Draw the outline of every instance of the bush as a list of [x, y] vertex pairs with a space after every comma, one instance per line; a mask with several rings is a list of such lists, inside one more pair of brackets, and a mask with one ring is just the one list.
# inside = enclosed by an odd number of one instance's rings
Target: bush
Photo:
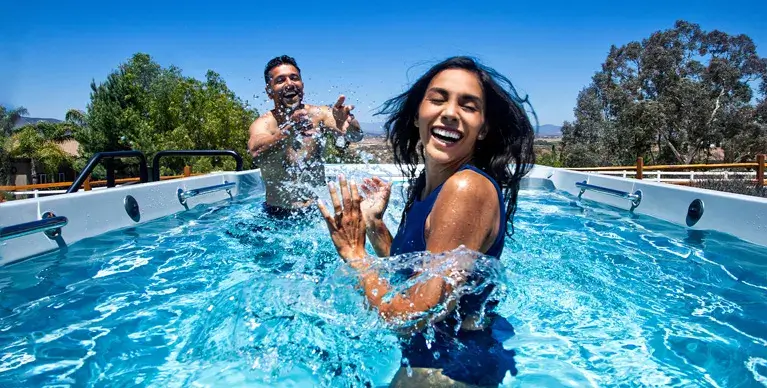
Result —
[[701, 188], [718, 191], [733, 193], [767, 198], [767, 192], [764, 188], [760, 188], [749, 178], [738, 176], [735, 178], [729, 179], [711, 178], [692, 181], [691, 187]]
[[563, 167], [563, 163], [562, 163], [557, 155], [553, 153], [543, 153], [536, 156], [536, 164], [545, 166], [556, 167], [560, 168]]

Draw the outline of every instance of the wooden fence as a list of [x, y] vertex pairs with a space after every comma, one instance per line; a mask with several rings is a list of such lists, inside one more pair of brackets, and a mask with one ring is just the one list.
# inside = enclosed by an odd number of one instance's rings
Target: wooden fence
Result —
[[[74, 182], [57, 182], [51, 183], [13, 186], [0, 186], [0, 191], [4, 191], [19, 195], [48, 195], [64, 193]], [[106, 186], [107, 180], [92, 180], [90, 175], [79, 188], [85, 191], [89, 191], [96, 187], [101, 187]], [[192, 176], [197, 176], [203, 174], [193, 174], [190, 166], [185, 166], [184, 171], [182, 175], [166, 176], [161, 176], [159, 180], [166, 180], [177, 179]], [[120, 185], [139, 182], [141, 178], [135, 177], [133, 178], [127, 178], [115, 179], [115, 184]]]
[[[757, 155], [757, 161], [748, 163], [706, 164], [672, 165], [655, 165], [645, 166], [642, 157], [637, 158], [637, 163], [633, 166], [622, 166], [575, 168], [568, 168], [570, 170], [628, 177], [632, 176], [637, 179], [650, 179], [660, 182], [687, 185], [694, 181], [696, 176], [709, 178], [716, 177], [727, 179], [738, 176], [745, 177], [753, 177], [752, 179], [759, 187], [763, 187], [765, 183], [765, 154]], [[730, 171], [734, 169], [753, 169], [753, 172]], [[663, 176], [682, 176], [688, 178], [663, 178]], [[713, 172], [709, 170], [723, 170]], [[655, 179], [649, 178], [654, 175]]]

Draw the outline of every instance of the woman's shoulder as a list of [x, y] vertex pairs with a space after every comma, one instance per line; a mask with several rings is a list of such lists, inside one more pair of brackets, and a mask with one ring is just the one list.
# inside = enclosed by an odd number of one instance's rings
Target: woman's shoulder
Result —
[[473, 169], [465, 169], [455, 173], [444, 183], [443, 187], [436, 200], [435, 206], [456, 210], [467, 207], [471, 208], [476, 206], [487, 207], [491, 207], [498, 202], [493, 200], [498, 198], [498, 192], [494, 183], [489, 177]]
[[488, 176], [477, 169], [467, 168], [454, 173], [445, 183], [442, 192], [463, 197], [477, 197], [486, 199], [490, 196], [489, 198], [495, 198], [497, 193], [495, 182]]
[[430, 214], [429, 233], [427, 237], [427, 247], [433, 251], [440, 251], [444, 249], [452, 249], [461, 244], [473, 250], [485, 250], [489, 248], [488, 239], [495, 236], [494, 231], [498, 228], [501, 205], [498, 200], [498, 195], [494, 185], [485, 175], [472, 169], [466, 169], [453, 174], [445, 183], [435, 202], [434, 206]]

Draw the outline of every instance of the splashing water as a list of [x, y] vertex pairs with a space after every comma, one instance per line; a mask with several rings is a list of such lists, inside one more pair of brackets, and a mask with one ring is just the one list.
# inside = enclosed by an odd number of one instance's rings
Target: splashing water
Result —
[[432, 254], [428, 252], [419, 252], [382, 258], [374, 258], [369, 271], [373, 271], [389, 285], [390, 290], [382, 296], [382, 302], [388, 303], [398, 296], [403, 294], [420, 284], [425, 284], [434, 279], [440, 279], [453, 288], [453, 292], [450, 297], [430, 310], [412, 316], [407, 319], [394, 323], [399, 329], [407, 329], [416, 321], [427, 317], [442, 318], [448, 309], [449, 302], [453, 300], [459, 301], [459, 308], [461, 298], [468, 295], [481, 295], [489, 286], [503, 283], [504, 275], [500, 261], [493, 257], [483, 255], [464, 246], [461, 246], [453, 250], [438, 254]]

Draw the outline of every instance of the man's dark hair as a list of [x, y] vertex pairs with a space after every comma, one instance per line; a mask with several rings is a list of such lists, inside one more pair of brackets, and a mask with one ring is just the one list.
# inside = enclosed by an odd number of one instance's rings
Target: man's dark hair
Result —
[[298, 71], [300, 75], [301, 71], [296, 62], [294, 58], [286, 55], [281, 55], [270, 60], [267, 64], [264, 71], [264, 75], [265, 83], [269, 83], [269, 73], [272, 69], [281, 65], [290, 65], [294, 66]]

